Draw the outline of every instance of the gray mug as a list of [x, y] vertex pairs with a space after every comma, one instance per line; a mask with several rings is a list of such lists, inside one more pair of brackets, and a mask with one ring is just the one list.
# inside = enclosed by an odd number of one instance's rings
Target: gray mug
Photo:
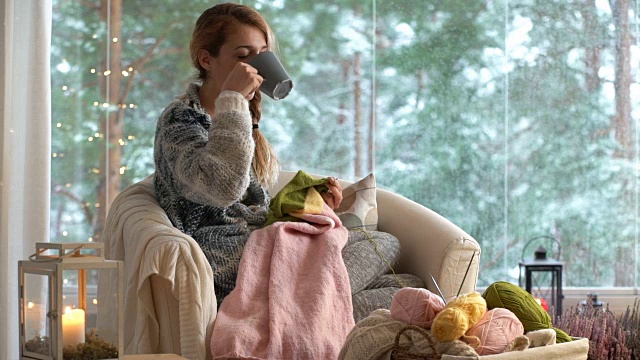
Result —
[[264, 78], [263, 82], [260, 87], [261, 91], [273, 99], [276, 100], [284, 99], [293, 88], [293, 83], [280, 61], [272, 51], [265, 51], [254, 56], [248, 64], [252, 66], [258, 70], [258, 74]]

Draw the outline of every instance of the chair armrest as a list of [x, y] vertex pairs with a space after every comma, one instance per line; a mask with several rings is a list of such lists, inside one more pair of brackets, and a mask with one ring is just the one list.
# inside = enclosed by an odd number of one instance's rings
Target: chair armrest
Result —
[[[445, 297], [449, 299], [458, 293], [465, 273], [469, 266], [469, 271], [462, 287], [461, 294], [472, 292], [476, 289], [479, 266], [480, 252], [480, 247], [476, 240], [450, 221], [433, 211], [419, 204], [400, 195], [381, 189], [377, 189], [378, 219], [378, 230], [393, 234], [399, 239], [401, 246], [401, 252], [396, 271], [413, 274], [421, 278], [431, 292], [438, 293], [431, 279], [430, 273], [435, 278]], [[475, 250], [476, 254], [470, 267], [469, 263]]]
[[125, 354], [154, 353], [169, 349], [191, 360], [205, 360], [211, 357], [209, 346], [212, 329], [216, 314], [216, 300], [213, 288], [213, 275], [211, 267], [200, 247], [192, 238], [176, 229], [155, 199], [152, 177], [125, 188], [114, 200], [110, 209], [102, 239], [105, 244], [105, 258], [124, 261], [125, 283]]

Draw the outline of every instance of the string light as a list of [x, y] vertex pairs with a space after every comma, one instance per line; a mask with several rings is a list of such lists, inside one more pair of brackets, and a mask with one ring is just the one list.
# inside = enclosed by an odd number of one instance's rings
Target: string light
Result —
[[68, 234], [68, 232], [67, 231], [63, 231], [62, 234], [62, 235], [66, 237]]
[[111, 74], [111, 71], [110, 70], [106, 70], [103, 72], [104, 76], [107, 76]]
[[57, 157], [57, 153], [53, 153], [52, 156], [52, 157], [56, 158]]
[[97, 38], [97, 34], [93, 34], [92, 38], [96, 39]]
[[96, 203], [95, 206], [96, 208], [100, 207], [100, 203]]
[[125, 70], [123, 70], [122, 73], [123, 76], [128, 77], [129, 75], [129, 73]]
[[93, 141], [94, 138], [90, 136], [89, 138], [88, 136], [88, 141], [91, 141], [89, 142]]
[[111, 40], [115, 43], [118, 42], [118, 38], [116, 37], [115, 37]]
[[63, 87], [62, 85], [62, 90], [65, 91], [67, 90], [67, 86], [65, 84]]
[[90, 69], [91, 74], [92, 73], [96, 73], [96, 69], [95, 68], [91, 68], [93, 69]]
[[88, 242], [93, 242], [93, 238], [91, 237], [89, 237], [88, 240]]
[[128, 140], [134, 140], [136, 137], [132, 135], [130, 135], [126, 138], [128, 138]]
[[98, 174], [102, 171], [98, 170], [100, 169], [95, 168], [91, 169], [91, 172], [95, 174]]
[[60, 128], [62, 125], [62, 124], [58, 122], [56, 125], [56, 127]]
[[124, 109], [128, 108], [133, 109], [137, 109], [139, 105], [133, 103], [129, 104], [124, 103], [120, 103], [113, 105], [108, 103], [104, 103], [100, 104], [98, 101], [94, 101], [92, 106], [96, 107], [100, 106], [104, 108], [109, 108], [107, 107], [113, 106], [117, 107], [119, 109]]
[[120, 146], [124, 146], [125, 144], [124, 140], [122, 139], [118, 139], [118, 144], [119, 142]]
[[124, 174], [127, 168], [125, 167], [127, 166], [122, 166], [119, 168], [119, 172], [122, 176]]
[[73, 185], [70, 183], [66, 183], [65, 186], [67, 188], [69, 188]]

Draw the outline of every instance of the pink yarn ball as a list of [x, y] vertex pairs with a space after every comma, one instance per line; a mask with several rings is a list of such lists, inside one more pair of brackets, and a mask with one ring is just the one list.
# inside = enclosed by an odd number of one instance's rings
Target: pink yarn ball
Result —
[[426, 289], [405, 287], [397, 291], [393, 298], [390, 309], [390, 313], [392, 318], [406, 323], [410, 325], [418, 326], [426, 329], [430, 329], [434, 318], [438, 313], [444, 309], [445, 305], [444, 301], [437, 295]]
[[486, 312], [480, 320], [465, 333], [465, 339], [476, 351], [480, 355], [488, 355], [502, 353], [505, 349], [516, 337], [524, 334], [524, 328], [521, 322], [514, 313], [507, 309], [503, 308], [495, 308]]

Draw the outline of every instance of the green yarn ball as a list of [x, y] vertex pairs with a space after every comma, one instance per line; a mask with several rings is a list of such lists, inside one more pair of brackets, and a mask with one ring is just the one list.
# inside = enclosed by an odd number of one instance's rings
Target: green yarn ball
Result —
[[550, 315], [538, 304], [533, 296], [519, 286], [503, 281], [499, 281], [490, 285], [482, 295], [486, 301], [488, 309], [499, 308], [505, 308], [514, 313], [524, 326], [525, 333], [532, 331], [551, 328], [555, 330], [556, 334], [556, 343], [562, 343], [572, 341], [571, 337], [565, 332], [552, 326]]

